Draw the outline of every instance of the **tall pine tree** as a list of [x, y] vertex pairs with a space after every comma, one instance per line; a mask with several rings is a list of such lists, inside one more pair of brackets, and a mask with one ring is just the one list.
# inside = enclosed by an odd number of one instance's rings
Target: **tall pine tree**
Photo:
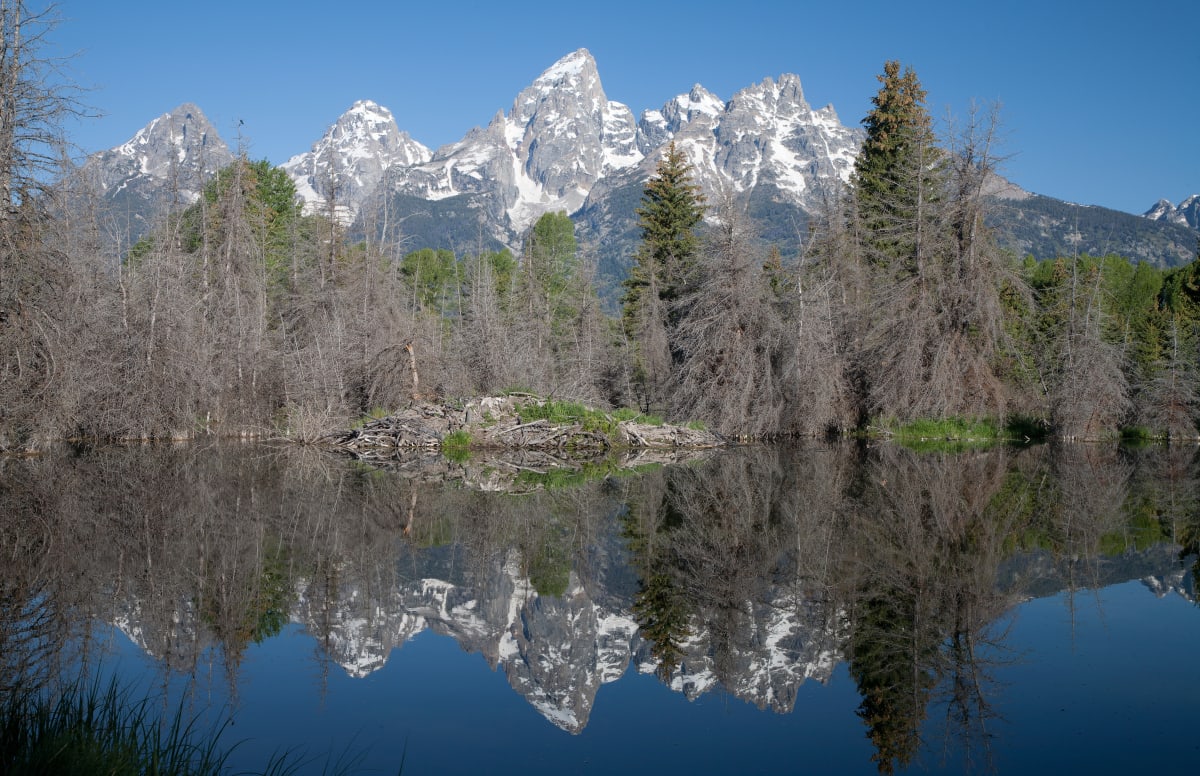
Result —
[[889, 60], [879, 78], [881, 86], [864, 121], [867, 137], [853, 173], [852, 218], [858, 276], [863, 278], [864, 293], [859, 295], [861, 332], [855, 335], [857, 368], [864, 391], [861, 416], [906, 422], [918, 418], [1003, 417], [1013, 390], [1001, 368], [1010, 345], [1005, 331], [1008, 315], [1001, 293], [1024, 295], [982, 225], [981, 187], [990, 172], [991, 125], [980, 130], [972, 123], [951, 155], [938, 145], [925, 104], [926, 93], [913, 71]]
[[635, 263], [624, 285], [622, 321], [626, 335], [635, 349], [634, 390], [639, 404], [647, 411], [660, 411], [665, 408], [664, 390], [671, 367], [671, 307], [692, 281], [697, 260], [698, 240], [695, 230], [705, 215], [705, 198], [692, 177], [692, 168], [683, 152], [672, 142], [645, 188], [638, 212], [642, 241], [634, 257]]
[[899, 61], [885, 62], [883, 75], [877, 77], [882, 85], [872, 102], [874, 106], [862, 122], [867, 134], [853, 174], [855, 204], [866, 238], [869, 259], [877, 263], [899, 262], [908, 273], [919, 273], [936, 236], [932, 231], [936, 203], [941, 200], [945, 186], [942, 151], [936, 145], [931, 119], [925, 106], [926, 92], [910, 67], [901, 74]]

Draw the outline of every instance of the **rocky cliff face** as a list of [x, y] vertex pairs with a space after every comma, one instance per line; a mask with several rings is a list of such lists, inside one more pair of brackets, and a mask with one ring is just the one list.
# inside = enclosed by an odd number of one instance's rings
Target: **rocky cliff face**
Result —
[[115, 148], [95, 154], [87, 160], [82, 169], [83, 180], [99, 195], [107, 230], [121, 233], [121, 243], [113, 249], [119, 253], [148, 230], [157, 215], [191, 204], [216, 172], [234, 161], [234, 155], [201, 110], [193, 104], [185, 103], [155, 119], [141, 129], [127, 142]]
[[179, 198], [193, 200], [209, 177], [233, 160], [233, 154], [200, 109], [192, 103], [185, 103], [155, 119], [141, 129], [127, 142], [113, 149], [96, 154], [87, 162], [86, 169], [93, 171], [104, 193], [109, 196], [121, 188], [177, 185]]
[[[513, 556], [486, 578], [469, 587], [428, 577], [373, 595], [353, 584], [341, 588], [334, 602], [305, 594], [293, 615], [321, 643], [329, 656], [353, 677], [364, 677], [383, 666], [392, 652], [426, 629], [455, 639], [464, 650], [481, 654], [491, 665], [503, 671], [511, 686], [551, 723], [574, 734], [586, 727], [599, 687], [620, 678], [631, 665], [640, 673], [654, 672], [658, 664], [640, 635], [628, 602], [609, 601], [609, 591], [594, 589], [574, 574], [562, 596], [540, 596], [518, 570], [518, 558]], [[782, 712], [792, 709], [799, 686], [809, 679], [826, 682], [840, 659], [839, 615], [815, 604], [790, 605], [782, 598], [748, 606], [754, 612], [749, 630], [725, 635], [697, 621], [693, 637], [685, 645], [686, 657], [670, 678], [671, 686], [692, 699], [721, 685], [750, 703]]]
[[359, 212], [363, 204], [384, 180], [394, 171], [429, 161], [433, 152], [400, 129], [390, 110], [368, 100], [356, 103], [334, 123], [322, 138], [307, 152], [294, 156], [282, 165], [295, 182], [299, 196], [303, 198], [309, 210], [324, 210], [331, 201], [345, 222], [351, 221]]
[[[473, 129], [460, 140], [432, 152], [401, 130], [389, 110], [370, 101], [357, 102], [307, 151], [283, 164], [311, 212], [328, 208], [331, 199], [343, 221], [359, 218], [361, 231], [372, 229], [370, 209], [387, 203], [397, 218], [415, 216], [406, 229], [414, 241], [436, 247], [464, 248], [456, 243], [481, 233], [494, 243], [516, 248], [535, 219], [550, 211], [606, 210], [612, 214], [608, 227], [583, 231], [594, 246], [609, 243], [610, 231], [628, 231], [636, 218], [625, 189], [639, 189], [671, 141], [680, 145], [696, 168], [697, 177], [711, 197], [728, 190], [745, 194], [758, 190], [795, 208], [810, 207], [821, 190], [849, 176], [862, 131], [842, 126], [831, 106], [816, 111], [806, 103], [798, 77], [789, 74], [744, 89], [727, 103], [699, 85], [636, 118], [629, 107], [606, 96], [594, 58], [582, 48], [553, 64], [517, 95], [507, 113], [499, 111], [486, 127]], [[184, 106], [146, 126], [130, 143], [92, 158], [106, 192], [152, 180], [161, 186], [173, 178], [196, 179], [196, 150], [209, 146], [204, 169], [210, 173], [233, 158], [195, 106]], [[183, 149], [188, 165], [173, 166], [168, 149]]]
[[436, 201], [463, 195], [475, 198], [491, 219], [487, 230], [511, 243], [546, 211], [576, 211], [596, 181], [643, 158], [637, 146], [637, 127], [630, 109], [606, 98], [593, 57], [583, 48], [558, 61], [518, 94], [507, 114], [498, 113], [486, 128], [472, 130], [459, 142], [440, 148], [428, 162], [399, 172], [390, 186], [393, 192], [420, 200]]

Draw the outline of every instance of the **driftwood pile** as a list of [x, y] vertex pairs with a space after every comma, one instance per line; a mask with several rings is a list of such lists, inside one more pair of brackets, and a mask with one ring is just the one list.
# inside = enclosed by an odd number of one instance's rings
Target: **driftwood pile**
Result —
[[536, 399], [525, 395], [479, 398], [459, 408], [444, 404], [419, 402], [385, 417], [368, 421], [359, 427], [326, 435], [319, 442], [322, 446], [349, 453], [363, 459], [384, 460], [421, 451], [436, 451], [452, 445], [476, 451], [537, 451], [563, 458], [593, 457], [614, 450], [666, 450], [714, 448], [724, 444], [724, 440], [710, 432], [672, 425], [654, 425], [630, 421], [614, 422], [615, 432], [608, 434], [592, 429], [585, 429], [581, 423], [557, 424], [545, 419], [526, 420], [520, 416], [520, 409]]

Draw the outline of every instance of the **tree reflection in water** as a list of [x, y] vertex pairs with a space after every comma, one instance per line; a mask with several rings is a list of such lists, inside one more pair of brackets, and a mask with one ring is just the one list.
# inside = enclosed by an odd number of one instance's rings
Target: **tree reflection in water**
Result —
[[0, 691], [45, 684], [89, 654], [94, 623], [115, 623], [157, 660], [163, 675], [195, 677], [208, 650], [217, 652], [234, 700], [246, 647], [297, 621], [315, 638], [322, 675], [337, 665], [358, 676], [375, 670], [414, 633], [430, 627], [503, 668], [512, 686], [564, 730], [582, 730], [599, 684], [618, 678], [631, 663], [691, 697], [719, 687], [762, 708], [790, 712], [804, 680], [825, 681], [843, 659], [862, 697], [858, 710], [882, 773], [909, 766], [938, 726], [972, 765], [988, 763], [996, 663], [1006, 660], [1004, 613], [1024, 597], [1111, 583], [1136, 558], [1165, 546], [1196, 575], [1200, 535], [1200, 489], [1194, 448], [1157, 448], [1135, 451], [1084, 445], [920, 454], [897, 446], [811, 445], [801, 449], [749, 446], [685, 465], [659, 467], [561, 488], [527, 487], [522, 495], [488, 492], [495, 468], [490, 462], [406, 461], [384, 471], [290, 447], [119, 447], [70, 457], [0, 461], [0, 549], [7, 569], [0, 579]]

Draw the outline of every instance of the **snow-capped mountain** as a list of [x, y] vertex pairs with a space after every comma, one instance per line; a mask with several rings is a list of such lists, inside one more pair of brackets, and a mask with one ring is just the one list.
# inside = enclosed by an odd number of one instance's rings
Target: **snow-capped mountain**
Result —
[[[636, 123], [629, 108], [604, 94], [594, 58], [583, 48], [558, 61], [518, 95], [508, 114], [498, 114], [486, 128], [472, 131], [461, 141], [438, 150], [430, 162], [399, 172], [395, 191], [418, 200], [439, 200], [462, 195], [491, 201], [478, 205], [492, 216], [492, 235], [512, 246], [538, 216], [553, 209], [576, 213], [585, 206], [603, 208], [608, 197], [630, 186], [640, 187], [652, 175], [666, 144], [674, 140], [695, 167], [697, 178], [712, 197], [726, 189], [744, 194], [760, 187], [793, 207], [811, 208], [823, 187], [848, 180], [863, 132], [843, 126], [831, 106], [816, 110], [806, 103], [798, 76], [786, 75], [744, 89], [727, 103], [699, 85], [665, 103], [661, 109], [645, 111]], [[605, 243], [604, 234], [596, 234], [594, 244]], [[623, 219], [634, 220], [631, 208]]]
[[638, 125], [638, 146], [644, 155], [648, 155], [667, 143], [690, 122], [699, 119], [707, 120], [711, 124], [725, 109], [724, 102], [699, 84], [695, 84], [690, 92], [680, 95], [669, 101], [659, 110], [644, 110]]
[[393, 192], [423, 201], [436, 201], [465, 196], [491, 216], [490, 232], [511, 245], [543, 212], [563, 210], [574, 213], [581, 205], [596, 181], [643, 159], [637, 144], [637, 126], [630, 108], [606, 98], [593, 57], [583, 48], [559, 60], [517, 95], [508, 114], [497, 113], [487, 127], [474, 129], [458, 142], [439, 148], [429, 162], [400, 171], [392, 187]]
[[[573, 572], [566, 590], [560, 596], [540, 596], [520, 570], [520, 557], [513, 553], [493, 574], [469, 587], [434, 578], [422, 578], [372, 596], [353, 584], [341, 588], [335, 601], [315, 599], [302, 589], [292, 619], [303, 624], [348, 675], [362, 678], [383, 667], [393, 651], [426, 629], [454, 639], [466, 651], [478, 653], [507, 677], [509, 684], [552, 724], [574, 734], [586, 728], [599, 687], [622, 677], [631, 664], [639, 674], [655, 672], [657, 665], [626, 602], [610, 599], [604, 589], [590, 589]], [[670, 686], [693, 699], [722, 685], [748, 702], [780, 712], [790, 711], [800, 685], [810, 678], [824, 684], [841, 658], [841, 614], [813, 601], [797, 605], [793, 595], [778, 601], [746, 605], [754, 619], [734, 650], [723, 650], [722, 669], [718, 669], [713, 631], [699, 623], [685, 646], [686, 657], [672, 674]]]
[[195, 104], [185, 103], [150, 122], [125, 143], [113, 149], [94, 155], [87, 164], [97, 172], [97, 180], [106, 195], [144, 183], [159, 185], [176, 182], [183, 197], [193, 200], [209, 177], [233, 160], [233, 154], [204, 114]]
[[1181, 201], [1178, 206], [1174, 205], [1167, 199], [1161, 199], [1151, 208], [1142, 215], [1152, 220], [1176, 224], [1200, 230], [1200, 194], [1195, 194]]
[[107, 209], [109, 217], [128, 230], [126, 247], [149, 228], [156, 213], [188, 205], [195, 201], [203, 187], [217, 171], [234, 161], [234, 154], [198, 106], [185, 103], [153, 120], [122, 145], [90, 156], [81, 170], [84, 179], [100, 196]]
[[323, 209], [330, 198], [346, 219], [351, 220], [357, 213], [365, 200], [377, 187], [389, 171], [428, 162], [433, 153], [402, 130], [389, 110], [369, 100], [360, 100], [344, 113], [307, 152], [294, 156], [281, 166], [295, 181], [297, 192], [310, 210]]
[[785, 201], [807, 209], [817, 204], [817, 197], [823, 188], [848, 182], [863, 135], [863, 130], [847, 128], [841, 124], [832, 106], [814, 110], [805, 100], [799, 77], [785, 74], [777, 81], [770, 78], [737, 93], [711, 121], [690, 121], [671, 138], [687, 153], [705, 187], [730, 186], [736, 193], [745, 193], [761, 186], [768, 186], [777, 191]]
[[[522, 551], [514, 547], [489, 556], [486, 563], [464, 562], [468, 555], [453, 547], [417, 547], [403, 543], [366, 563], [342, 561], [314, 578], [293, 580], [295, 597], [287, 618], [303, 626], [324, 657], [353, 677], [364, 678], [384, 667], [408, 641], [427, 631], [452, 639], [463, 651], [480, 656], [549, 723], [574, 734], [587, 727], [601, 686], [621, 679], [630, 669], [641, 674], [655, 673], [661, 665], [639, 627], [635, 609], [637, 577], [615, 531], [592, 547], [588, 562], [570, 570], [564, 588], [555, 594], [537, 592]], [[853, 629], [851, 600], [831, 596], [827, 581], [813, 586], [782, 570], [787, 566], [770, 565], [780, 576], [730, 597], [719, 596], [689, 612], [688, 634], [681, 644], [680, 660], [664, 681], [691, 701], [720, 687], [732, 696], [777, 713], [790, 713], [805, 682], [828, 683], [847, 653]], [[220, 648], [222, 639], [211, 618], [221, 605], [206, 611], [186, 585], [165, 585], [156, 577], [146, 588], [122, 587], [119, 595], [104, 597], [103, 616], [151, 656], [184, 673], [192, 672], [208, 648]], [[1140, 551], [1089, 559], [1088, 584], [1102, 587], [1139, 579], [1157, 596], [1175, 594], [1196, 601], [1190, 565], [1181, 565], [1178, 545], [1159, 544]], [[997, 571], [996, 590], [1007, 604], [1075, 589], [1079, 582], [1072, 564], [1043, 549], [1006, 558]], [[178, 570], [161, 571], [169, 581]]]
[[[331, 196], [346, 219], [358, 215], [366, 202], [390, 196], [396, 216], [433, 212], [425, 227], [417, 218], [406, 229], [414, 241], [440, 248], [456, 234], [484, 233], [498, 243], [517, 248], [525, 231], [545, 212], [605, 208], [614, 193], [627, 200], [626, 188], [640, 187], [653, 172], [666, 144], [674, 140], [687, 154], [705, 191], [715, 197], [720, 191], [753, 192], [795, 208], [810, 209], [823, 187], [847, 180], [862, 137], [861, 129], [844, 127], [831, 106], [815, 110], [806, 103], [798, 76], [786, 75], [745, 88], [727, 102], [698, 85], [635, 118], [629, 107], [606, 96], [595, 60], [585, 48], [562, 57], [519, 92], [507, 112], [498, 112], [490, 123], [433, 152], [402, 131], [389, 110], [367, 99], [356, 103], [308, 150], [283, 164], [310, 210], [324, 209]], [[185, 105], [146, 126], [128, 144], [92, 157], [106, 191], [129, 185], [142, 176], [164, 183], [180, 176], [193, 180], [198, 150], [208, 148], [205, 171], [227, 164], [233, 157], [195, 106]], [[620, 208], [626, 231], [635, 218], [632, 208]], [[606, 241], [603, 232], [590, 235], [596, 245]]]

